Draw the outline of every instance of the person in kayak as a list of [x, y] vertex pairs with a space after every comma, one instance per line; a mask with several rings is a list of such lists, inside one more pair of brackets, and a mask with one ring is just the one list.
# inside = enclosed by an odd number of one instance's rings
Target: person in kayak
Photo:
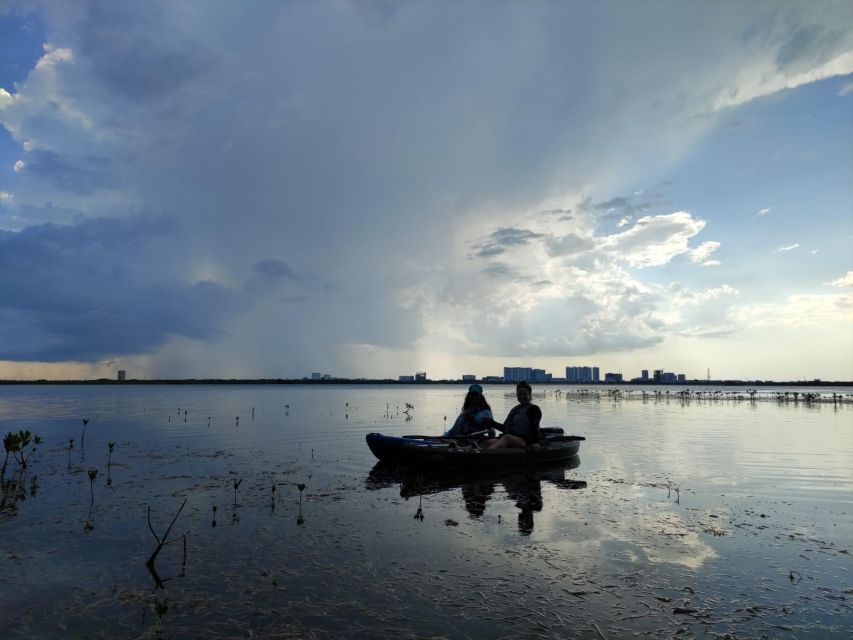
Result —
[[528, 382], [522, 381], [517, 384], [517, 397], [519, 404], [511, 410], [502, 426], [498, 427], [504, 433], [500, 438], [483, 443], [482, 448], [494, 448], [525, 447], [539, 442], [539, 429], [542, 413], [539, 407], [531, 403], [532, 397], [532, 390]]
[[489, 437], [495, 437], [494, 426], [502, 426], [493, 420], [491, 409], [484, 397], [482, 387], [478, 384], [472, 384], [466, 395], [461, 412], [450, 430], [445, 433], [445, 437], [453, 437], [466, 436], [476, 433], [486, 431]]

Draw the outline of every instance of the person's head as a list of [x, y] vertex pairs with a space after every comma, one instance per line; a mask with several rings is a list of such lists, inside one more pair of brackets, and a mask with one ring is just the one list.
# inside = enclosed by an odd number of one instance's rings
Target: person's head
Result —
[[516, 390], [517, 394], [517, 398], [520, 404], [526, 404], [531, 402], [532, 396], [532, 389], [530, 385], [526, 381], [522, 381], [517, 384]]
[[463, 410], [468, 410], [478, 408], [488, 408], [488, 405], [482, 393], [482, 386], [475, 384], [470, 387], [463, 404]]

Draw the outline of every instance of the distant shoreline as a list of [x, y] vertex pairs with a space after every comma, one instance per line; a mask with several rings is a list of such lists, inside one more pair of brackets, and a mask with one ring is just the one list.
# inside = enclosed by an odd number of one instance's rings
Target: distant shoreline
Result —
[[[163, 379], [141, 380], [135, 379], [120, 381], [109, 379], [81, 380], [40, 380], [0, 380], [0, 385], [109, 385], [118, 386], [145, 385], [312, 385], [387, 385], [414, 386], [445, 385], [469, 385], [472, 381], [453, 380], [401, 381], [390, 379], [341, 379], [319, 380], [293, 379]], [[654, 382], [630, 382], [608, 383], [551, 381], [530, 383], [536, 386], [573, 386], [609, 388], [623, 386], [657, 386], [678, 387], [701, 386], [735, 386], [766, 387], [770, 386], [815, 387], [853, 386], [853, 381], [753, 381], [731, 380], [690, 380], [683, 382], [670, 383]], [[476, 380], [478, 384], [513, 386], [516, 382]]]

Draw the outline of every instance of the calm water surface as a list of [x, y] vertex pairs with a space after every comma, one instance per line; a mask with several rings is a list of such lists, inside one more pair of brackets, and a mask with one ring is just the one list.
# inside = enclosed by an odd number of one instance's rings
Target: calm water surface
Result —
[[[64, 386], [0, 387], [0, 432], [27, 428], [44, 439], [25, 474], [9, 461], [0, 508], [0, 638], [372, 637], [694, 637], [847, 638], [853, 630], [853, 561], [853, 405], [594, 397], [580, 397], [556, 386], [535, 390], [545, 423], [585, 437], [578, 457], [563, 465], [493, 475], [417, 474], [378, 465], [364, 443], [365, 433], [439, 433], [454, 420], [464, 394], [462, 386], [327, 386]], [[515, 403], [510, 387], [485, 387], [486, 396], [500, 420]], [[158, 543], [148, 525], [161, 537], [186, 498], [186, 503], [155, 563], [156, 578], [144, 564]], [[90, 418], [81, 448], [82, 418]], [[108, 441], [116, 443], [108, 466]], [[90, 488], [89, 469], [99, 470]]]

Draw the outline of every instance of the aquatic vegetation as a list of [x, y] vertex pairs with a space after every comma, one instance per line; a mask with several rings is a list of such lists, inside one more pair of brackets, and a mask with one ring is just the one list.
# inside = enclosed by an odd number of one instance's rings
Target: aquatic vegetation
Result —
[[93, 505], [94, 501], [93, 486], [96, 478], [98, 474], [98, 468], [89, 468], [88, 471], [88, 476], [90, 483], [90, 495], [91, 499], [90, 504]]
[[232, 481], [234, 492], [234, 505], [237, 506], [237, 491], [240, 485], [243, 481], [243, 477], [233, 477]]
[[67, 450], [68, 452], [68, 462], [67, 467], [70, 471], [71, 467], [71, 452], [74, 447], [74, 440], [73, 438], [69, 438], [69, 445]]
[[271, 511], [275, 511], [276, 484], [276, 475], [274, 471], [271, 475]]
[[5, 456], [3, 466], [1, 471], [0, 469], [0, 479], [4, 476], [8, 461], [9, 456], [12, 451], [14, 444], [14, 434], [10, 432], [4, 436], [3, 443], [5, 451]]
[[[187, 502], [186, 497], [162, 537], [158, 536], [151, 523], [151, 507], [149, 503], [147, 513], [147, 519], [149, 528], [157, 543], [156, 547], [146, 562], [146, 566], [154, 579], [156, 588], [164, 588], [164, 580], [161, 579], [155, 568], [155, 562], [158, 555], [168, 541], [168, 537], [174, 525]], [[183, 565], [186, 561], [186, 539], [184, 535], [184, 556]]]
[[85, 436], [86, 427], [90, 421], [90, 419], [86, 418], [83, 419], [82, 420], [81, 418], [83, 427], [82, 426], [81, 443], [81, 448], [85, 448], [84, 442]]
[[108, 442], [108, 469], [110, 468], [111, 464], [111, 457], [116, 443], [114, 442]]
[[298, 483], [297, 487], [300, 493], [299, 496], [299, 504], [298, 502], [299, 511], [297, 519], [297, 525], [301, 525], [304, 524], [304, 519], [302, 511], [302, 498], [303, 492], [306, 486], [306, 483]]
[[3, 443], [5, 451], [5, 457], [3, 466], [0, 472], [0, 477], [4, 476], [7, 465], [9, 455], [11, 454], [14, 460], [18, 462], [19, 466], [23, 470], [27, 468], [27, 463], [35, 452], [36, 452], [38, 445], [42, 443], [40, 436], [31, 434], [30, 430], [21, 430], [16, 433], [10, 431], [4, 436]]

